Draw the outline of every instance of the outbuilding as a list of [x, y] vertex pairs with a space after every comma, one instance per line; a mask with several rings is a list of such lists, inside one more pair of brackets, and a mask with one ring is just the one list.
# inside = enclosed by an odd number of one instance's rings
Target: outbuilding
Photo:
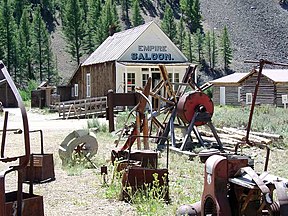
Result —
[[93, 97], [98, 97], [107, 95], [108, 90], [112, 89], [114, 92], [125, 93], [134, 91], [137, 86], [141, 87], [145, 85], [148, 77], [152, 77], [152, 87], [156, 85], [161, 79], [159, 71], [158, 64], [165, 64], [167, 70], [171, 81], [177, 83], [181, 80], [190, 64], [184, 55], [159, 27], [155, 22], [150, 22], [143, 25], [117, 33], [109, 37], [84, 61], [71, 78], [69, 82], [71, 89], [72, 99], [83, 99]]
[[[258, 69], [254, 69], [249, 73], [235, 73], [209, 82], [213, 84], [213, 98], [214, 104], [219, 105], [232, 105], [236, 106], [243, 105], [248, 105], [252, 103], [253, 96], [258, 75]], [[288, 91], [288, 70], [284, 69], [263, 69], [262, 73], [256, 101], [256, 104], [266, 104], [273, 105], [279, 107], [284, 107], [288, 103], [287, 99]]]

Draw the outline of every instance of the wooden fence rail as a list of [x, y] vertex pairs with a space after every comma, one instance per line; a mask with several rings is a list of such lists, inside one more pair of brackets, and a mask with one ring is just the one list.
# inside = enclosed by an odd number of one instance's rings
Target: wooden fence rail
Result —
[[82, 116], [86, 117], [90, 115], [100, 115], [105, 113], [106, 111], [106, 104], [107, 98], [105, 97], [95, 97], [97, 98], [93, 98], [77, 100], [61, 102], [57, 102], [53, 107], [53, 109], [58, 111], [60, 117], [64, 118], [62, 119], [75, 118], [75, 117], [80, 118], [81, 115]]

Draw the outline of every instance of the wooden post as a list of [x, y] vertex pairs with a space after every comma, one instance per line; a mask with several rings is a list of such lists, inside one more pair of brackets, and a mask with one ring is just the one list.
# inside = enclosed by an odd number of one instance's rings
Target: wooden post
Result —
[[149, 149], [149, 143], [148, 134], [149, 136], [148, 132], [149, 134], [148, 121], [146, 113], [144, 116], [143, 123], [143, 133], [144, 137], [143, 141], [144, 145], [144, 149], [147, 150]]
[[106, 119], [109, 120], [109, 132], [111, 132], [115, 130], [114, 122], [114, 118], [113, 107], [114, 107], [113, 100], [113, 91], [112, 89], [108, 91], [107, 98], [106, 116]]
[[140, 123], [141, 125], [140, 120], [140, 116], [139, 112], [136, 112], [136, 124], [137, 138], [137, 149], [140, 150], [141, 150], [141, 140], [139, 136], [140, 136]]

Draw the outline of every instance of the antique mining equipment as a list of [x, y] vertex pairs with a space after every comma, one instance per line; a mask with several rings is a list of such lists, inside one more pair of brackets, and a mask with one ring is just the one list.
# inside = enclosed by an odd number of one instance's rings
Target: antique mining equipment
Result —
[[[23, 192], [23, 173], [29, 161], [30, 157], [30, 142], [28, 120], [26, 111], [23, 103], [18, 91], [7, 70], [3, 63], [0, 60], [0, 85], [6, 85], [6, 89], [12, 92], [11, 97], [14, 97], [17, 102], [19, 108], [22, 116], [22, 121], [23, 125], [24, 155], [11, 155], [11, 152], [7, 157], [5, 153], [6, 142], [6, 138], [8, 137], [10, 129], [8, 129], [8, 111], [4, 111], [4, 117], [3, 128], [0, 132], [2, 132], [1, 153], [0, 158], [0, 162], [10, 165], [5, 170], [0, 171], [0, 216], [9, 216], [14, 215], [21, 216], [44, 216], [43, 197], [33, 194], [33, 184], [31, 180], [29, 186], [29, 193]], [[17, 191], [6, 191], [5, 184], [5, 179], [6, 175], [14, 171], [16, 171], [18, 175], [17, 182]], [[16, 134], [23, 134], [18, 129]]]
[[[154, 195], [168, 202], [169, 201], [168, 174], [168, 167], [169, 145], [167, 148], [167, 161], [166, 168], [158, 168], [158, 159], [157, 152], [149, 151], [145, 150], [131, 153], [131, 146], [129, 150], [127, 157], [127, 163], [124, 169], [122, 179], [122, 190], [120, 196], [120, 200], [130, 201], [132, 196], [138, 191], [141, 190], [153, 189], [153, 187], [157, 187], [158, 193]], [[153, 139], [158, 138], [166, 139], [168, 138], [151, 136], [149, 137], [144, 137]], [[134, 160], [130, 160], [130, 156], [132, 156]]]
[[34, 131], [29, 131], [29, 133], [35, 133], [39, 132], [40, 136], [40, 153], [34, 153], [30, 155], [30, 159], [28, 164], [26, 168], [24, 169], [23, 178], [24, 181], [32, 181], [35, 183], [42, 183], [51, 181], [55, 180], [54, 165], [53, 154], [44, 153], [44, 148], [43, 131], [41, 130], [32, 130]]
[[[232, 155], [225, 156], [213, 155], [206, 160], [205, 167], [204, 188], [201, 201], [194, 204], [181, 206], [177, 211], [177, 215], [198, 215], [227, 216], [258, 215], [256, 216], [269, 215], [273, 216], [276, 215], [288, 215], [288, 205], [287, 186], [288, 180], [275, 176], [271, 175], [266, 172], [259, 175], [253, 170], [253, 162], [248, 156]], [[273, 201], [273, 192], [275, 189], [279, 202]]]

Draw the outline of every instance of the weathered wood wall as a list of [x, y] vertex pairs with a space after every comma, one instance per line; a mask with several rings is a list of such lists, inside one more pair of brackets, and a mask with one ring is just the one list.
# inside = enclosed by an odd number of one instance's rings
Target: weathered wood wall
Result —
[[276, 103], [277, 107], [284, 107], [284, 104], [282, 102], [282, 95], [287, 95], [288, 93], [288, 83], [277, 83], [276, 86]]
[[[267, 104], [274, 105], [276, 102], [275, 98], [276, 92], [276, 90], [273, 81], [262, 75], [261, 78], [257, 96], [256, 100], [256, 104]], [[255, 73], [245, 79], [242, 84], [241, 94], [241, 98], [243, 101], [245, 105], [246, 103], [246, 93], [252, 93], [253, 96], [255, 90], [255, 86], [257, 82], [257, 77], [258, 75], [259, 74]]]
[[240, 102], [238, 102], [238, 85], [232, 86], [234, 85], [225, 85], [217, 86], [219, 85], [214, 85], [213, 88], [213, 101], [214, 105], [219, 105], [220, 103], [220, 87], [225, 87], [225, 104], [228, 105], [239, 106], [240, 104]]
[[115, 62], [104, 62], [106, 63], [94, 64], [96, 65], [83, 66], [82, 65], [78, 72], [76, 73], [71, 81], [72, 86], [76, 83], [78, 83], [79, 90], [78, 91], [79, 97], [76, 99], [82, 99], [86, 98], [86, 77], [87, 73], [90, 73], [91, 85], [91, 97], [97, 97], [106, 96], [109, 89], [113, 89], [115, 92], [116, 84], [116, 76], [115, 72], [116, 70], [115, 66]]

